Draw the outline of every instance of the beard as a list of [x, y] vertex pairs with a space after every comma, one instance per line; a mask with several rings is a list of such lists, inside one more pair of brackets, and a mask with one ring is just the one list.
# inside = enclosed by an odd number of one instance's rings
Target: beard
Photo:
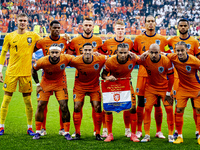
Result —
[[86, 32], [88, 31], [84, 30], [84, 33], [88, 35], [91, 34], [92, 31]]
[[184, 31], [186, 32], [181, 32], [179, 29], [180, 34], [187, 34], [188, 32], [188, 30]]

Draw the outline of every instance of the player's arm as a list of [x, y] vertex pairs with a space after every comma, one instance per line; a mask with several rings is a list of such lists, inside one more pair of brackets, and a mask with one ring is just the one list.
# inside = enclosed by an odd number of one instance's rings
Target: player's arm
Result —
[[10, 47], [8, 35], [7, 35], [4, 40], [4, 44], [3, 45], [1, 54], [0, 59], [0, 82], [3, 82], [3, 76], [2, 71], [6, 56], [6, 54], [8, 50]]
[[110, 81], [116, 81], [117, 80], [113, 75], [107, 76], [109, 72], [108, 72], [104, 69], [101, 75], [102, 79]]

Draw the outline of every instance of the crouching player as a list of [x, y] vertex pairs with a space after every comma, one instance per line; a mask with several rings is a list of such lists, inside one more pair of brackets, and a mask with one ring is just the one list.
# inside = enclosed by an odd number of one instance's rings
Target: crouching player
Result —
[[[32, 74], [33, 78], [37, 85], [37, 90], [36, 88], [37, 93], [38, 107], [35, 115], [36, 133], [33, 139], [39, 139], [40, 137], [41, 131], [41, 127], [44, 117], [44, 110], [48, 102], [50, 96], [54, 93], [59, 103], [62, 113], [62, 119], [65, 132], [64, 135], [67, 140], [72, 140], [72, 139], [69, 133], [70, 125], [70, 113], [68, 107], [68, 94], [65, 73], [65, 68], [69, 63], [73, 57], [73, 56], [66, 54], [61, 54], [61, 49], [58, 44], [54, 44], [49, 48], [50, 56], [46, 56], [38, 60], [33, 66], [32, 70]], [[43, 77], [42, 75], [41, 85], [40, 85], [37, 72], [39, 69], [43, 69], [44, 73]]]
[[[168, 136], [169, 143], [174, 141], [173, 136], [174, 125], [173, 116], [173, 100], [170, 94], [173, 85], [174, 79], [174, 70], [170, 61], [166, 56], [160, 54], [160, 49], [159, 45], [155, 44], [152, 44], [149, 49], [148, 54], [145, 60], [143, 61], [139, 60], [138, 63], [139, 64], [144, 66], [148, 74], [146, 87], [145, 90], [145, 97], [144, 95], [145, 101], [145, 106], [144, 123], [145, 137], [140, 141], [142, 142], [146, 142], [150, 141], [150, 131], [151, 115], [152, 107], [157, 103], [157, 99], [160, 98], [162, 99], [167, 115], [167, 121], [169, 133]], [[168, 78], [170, 80], [167, 80], [167, 76]]]
[[[177, 141], [174, 141], [175, 144], [179, 144], [183, 142], [182, 130], [183, 124], [183, 118], [184, 110], [187, 105], [187, 102], [189, 98], [195, 99], [194, 100], [194, 106], [196, 110], [197, 124], [198, 129], [200, 130], [200, 83], [199, 79], [197, 75], [197, 71], [200, 70], [200, 60], [194, 56], [186, 53], [188, 50], [186, 42], [181, 41], [176, 44], [175, 49], [176, 53], [172, 54], [168, 54], [167, 56], [173, 63], [178, 73], [179, 81], [179, 85], [176, 96], [177, 104], [176, 103], [177, 110], [175, 113], [175, 122], [176, 128], [178, 132], [178, 136], [176, 140]], [[200, 144], [200, 136], [198, 136], [198, 144]]]
[[[129, 57], [129, 45], [125, 43], [122, 43], [118, 45], [117, 50], [117, 55], [115, 55], [109, 58], [108, 59], [105, 64], [105, 69], [103, 70], [102, 77], [105, 80], [113, 81], [118, 80], [115, 78], [122, 78], [131, 77], [131, 73], [139, 57], [135, 55], [135, 59], [132, 58], [131, 60]], [[134, 142], [139, 142], [139, 139], [135, 136], [137, 122], [136, 107], [136, 101], [133, 88], [130, 81], [132, 100], [132, 109], [131, 107], [130, 111], [131, 133], [132, 131], [131, 135], [130, 140]], [[112, 132], [112, 128], [113, 118], [112, 112], [106, 112], [105, 118], [106, 124], [108, 131], [108, 135], [106, 139], [103, 141], [108, 142], [114, 140]], [[109, 74], [110, 72], [110, 76], [106, 76]]]

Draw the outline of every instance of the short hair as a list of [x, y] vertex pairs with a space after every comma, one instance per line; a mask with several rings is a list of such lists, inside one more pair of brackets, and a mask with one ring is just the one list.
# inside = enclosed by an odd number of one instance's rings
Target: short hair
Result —
[[86, 21], [93, 21], [93, 19], [88, 17], [86, 17], [83, 21], [83, 22]]
[[189, 23], [188, 19], [183, 18], [178, 21], [178, 26], [181, 21], [183, 22], [187, 22], [187, 23], [189, 27]]
[[17, 19], [20, 17], [27, 17], [28, 19], [28, 17], [25, 13], [21, 13], [17, 15]]
[[129, 50], [129, 45], [126, 43], [120, 43], [119, 45], [118, 43], [117, 50], [120, 48], [128, 48]]
[[60, 24], [60, 22], [56, 20], [53, 20], [50, 24], [50, 26], [53, 26], [53, 24]]
[[151, 15], [149, 15], [145, 17], [145, 24], [146, 22], [148, 17], [153, 17], [155, 20], [155, 17]]
[[92, 46], [93, 49], [93, 45], [90, 43], [86, 43], [83, 45], [83, 49], [85, 46]]
[[187, 48], [187, 44], [185, 42], [181, 41], [176, 44], [175, 45], [175, 49], [176, 47], [176, 46], [181, 45], [182, 45], [186, 48]]
[[60, 45], [56, 43], [54, 43], [49, 47], [60, 47]]
[[125, 26], [124, 22], [122, 21], [118, 21], [120, 20], [116, 21], [115, 26], [117, 25], [121, 25]]

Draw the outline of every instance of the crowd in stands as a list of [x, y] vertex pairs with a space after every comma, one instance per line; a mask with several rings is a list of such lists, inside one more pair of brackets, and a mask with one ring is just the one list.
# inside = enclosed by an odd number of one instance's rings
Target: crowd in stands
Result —
[[16, 17], [18, 13], [25, 12], [29, 17], [29, 23], [28, 30], [34, 31], [38, 33], [49, 33], [49, 23], [55, 19], [61, 22], [61, 33], [65, 33], [76, 34], [83, 32], [82, 25], [83, 19], [86, 17], [94, 18], [95, 22], [94, 33], [99, 34], [112, 34], [115, 32], [113, 31], [114, 23], [118, 20], [124, 20], [126, 27], [126, 35], [137, 35], [143, 32], [145, 29], [144, 22], [145, 24], [145, 16], [152, 15], [156, 17], [156, 29], [157, 33], [164, 35], [177, 35], [177, 22], [179, 18], [188, 18], [191, 24], [190, 31], [192, 35], [200, 35], [200, 21], [199, 17], [200, 13], [200, 0], [1, 0], [0, 11], [0, 32], [6, 33], [13, 32], [16, 28]]

